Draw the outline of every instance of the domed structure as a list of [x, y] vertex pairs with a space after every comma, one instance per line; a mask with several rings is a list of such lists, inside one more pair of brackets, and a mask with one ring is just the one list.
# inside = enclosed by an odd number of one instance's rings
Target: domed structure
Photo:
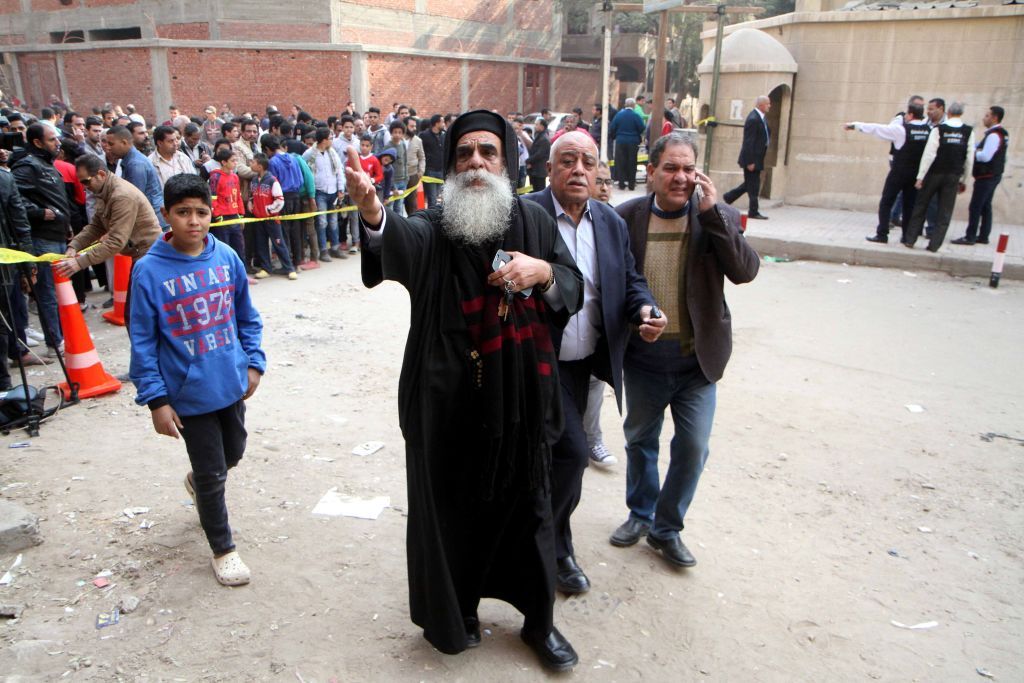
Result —
[[[759, 29], [745, 28], [734, 31], [723, 39], [720, 73], [761, 72], [786, 73], [796, 73], [798, 69], [796, 62], [786, 47], [773, 37]], [[711, 73], [714, 67], [715, 49], [710, 49], [696, 69], [700, 74]]]

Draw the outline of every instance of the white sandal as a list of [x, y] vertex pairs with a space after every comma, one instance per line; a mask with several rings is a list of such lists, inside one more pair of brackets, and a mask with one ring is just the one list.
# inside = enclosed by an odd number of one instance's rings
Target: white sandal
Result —
[[250, 582], [251, 574], [249, 569], [242, 560], [236, 551], [232, 551], [223, 556], [211, 558], [211, 563], [216, 577], [219, 583], [226, 586], [236, 586], [248, 584]]

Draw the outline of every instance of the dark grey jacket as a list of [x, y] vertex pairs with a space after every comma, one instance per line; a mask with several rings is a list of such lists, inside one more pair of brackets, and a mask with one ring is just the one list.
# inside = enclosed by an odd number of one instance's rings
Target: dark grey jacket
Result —
[[[689, 221], [690, 238], [685, 273], [687, 308], [692, 322], [697, 360], [708, 382], [717, 382], [722, 376], [732, 351], [731, 315], [724, 296], [724, 276], [736, 285], [752, 281], [759, 270], [759, 255], [746, 241], [739, 229], [739, 212], [729, 205], [717, 204], [708, 211], [698, 214], [695, 202], [691, 202]], [[625, 221], [629, 229], [629, 243], [634, 255], [637, 271], [643, 275], [647, 244], [648, 227], [654, 194], [621, 203], [615, 210]], [[642, 347], [630, 347], [626, 354]]]

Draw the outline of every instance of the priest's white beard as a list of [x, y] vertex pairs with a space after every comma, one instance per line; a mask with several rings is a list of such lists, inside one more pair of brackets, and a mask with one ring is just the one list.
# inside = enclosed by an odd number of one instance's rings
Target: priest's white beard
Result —
[[[445, 234], [454, 241], [474, 245], [480, 245], [503, 236], [509, 227], [514, 198], [507, 174], [495, 175], [480, 168], [457, 174], [453, 172], [448, 175], [442, 190], [442, 226]], [[483, 182], [479, 185], [472, 184], [478, 180]]]

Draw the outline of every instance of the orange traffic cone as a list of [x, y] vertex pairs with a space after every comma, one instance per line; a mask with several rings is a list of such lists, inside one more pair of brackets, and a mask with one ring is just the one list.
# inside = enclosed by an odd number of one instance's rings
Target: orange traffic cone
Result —
[[115, 259], [113, 297], [114, 304], [112, 311], [103, 312], [102, 317], [108, 322], [120, 326], [126, 326], [124, 314], [133, 259], [129, 256], [118, 254], [113, 258]]
[[426, 207], [424, 187], [423, 180], [421, 179], [417, 187], [416, 192], [416, 206], [417, 210], [424, 210]]
[[[90, 336], [70, 280], [62, 276], [53, 268], [53, 272], [61, 326], [65, 336], [65, 364], [70, 380], [78, 386], [78, 398], [87, 398], [114, 392], [120, 389], [121, 383], [115, 378], [105, 372]], [[71, 396], [71, 388], [66, 382], [58, 385], [67, 401]]]

